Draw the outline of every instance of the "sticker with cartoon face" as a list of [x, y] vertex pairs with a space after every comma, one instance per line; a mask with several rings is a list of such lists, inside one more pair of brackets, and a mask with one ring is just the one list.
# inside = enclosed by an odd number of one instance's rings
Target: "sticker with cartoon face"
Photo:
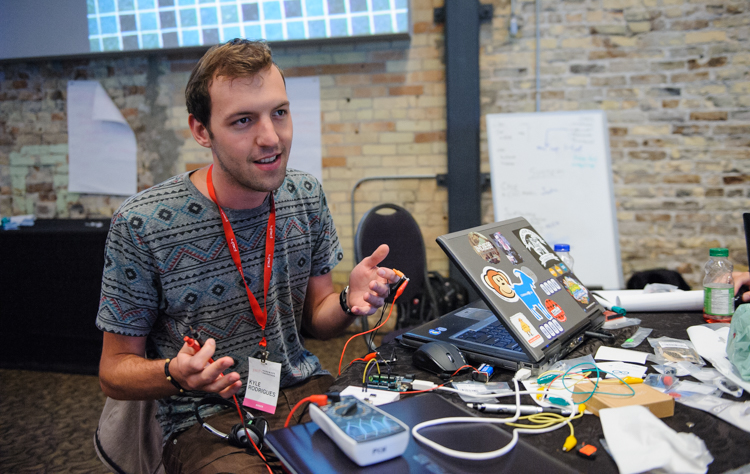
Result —
[[485, 285], [502, 299], [509, 302], [516, 302], [519, 298], [514, 290], [509, 277], [504, 271], [490, 267], [485, 267], [483, 271], [482, 280]]
[[521, 228], [513, 232], [530, 252], [536, 255], [540, 263], [546, 268], [559, 262], [559, 257], [553, 253], [551, 249], [544, 239], [542, 239], [535, 231], [525, 228]]
[[563, 286], [573, 297], [578, 302], [585, 307], [589, 302], [589, 295], [588, 291], [581, 283], [571, 276], [567, 275], [562, 277], [561, 282]]
[[481, 256], [486, 262], [493, 264], [499, 264], [501, 261], [501, 257], [500, 253], [491, 241], [483, 235], [476, 232], [470, 232], [468, 235], [469, 242], [477, 254]]
[[558, 281], [554, 279], [549, 279], [539, 285], [541, 289], [545, 292], [545, 294], [549, 296], [553, 294], [562, 289], [562, 287]]
[[550, 299], [545, 299], [545, 306], [547, 310], [557, 321], [561, 322], [565, 322], [567, 318], [566, 318], [564, 310], [554, 301]]
[[544, 339], [530, 323], [528, 319], [521, 313], [518, 313], [510, 317], [511, 324], [518, 329], [519, 329], [522, 336], [531, 347], [536, 347], [540, 345], [544, 342]]
[[497, 245], [505, 254], [509, 261], [514, 265], [518, 264], [523, 263], [523, 260], [519, 254], [511, 246], [509, 242], [501, 233], [498, 232], [491, 235]]

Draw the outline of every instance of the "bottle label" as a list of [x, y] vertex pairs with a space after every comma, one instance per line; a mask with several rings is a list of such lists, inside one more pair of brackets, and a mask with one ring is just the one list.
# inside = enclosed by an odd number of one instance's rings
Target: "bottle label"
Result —
[[715, 316], [731, 316], [733, 313], [734, 288], [716, 288], [704, 287], [704, 313]]

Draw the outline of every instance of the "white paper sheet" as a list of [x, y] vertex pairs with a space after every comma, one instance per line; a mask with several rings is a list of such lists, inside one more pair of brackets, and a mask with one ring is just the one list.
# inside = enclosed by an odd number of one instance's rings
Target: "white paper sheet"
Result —
[[[621, 362], [601, 362], [596, 364], [600, 369], [608, 372], [605, 378], [613, 378], [620, 377], [618, 378], [630, 377], [643, 378], [646, 372], [647, 367], [640, 365], [632, 364]], [[595, 373], [591, 374], [595, 376]]]
[[612, 306], [618, 306], [630, 312], [671, 311], [694, 311], [703, 309], [703, 290], [687, 291], [679, 291], [664, 293], [645, 293], [641, 290], [616, 290], [608, 291], [598, 290], [592, 293], [600, 303], [610, 310]]
[[605, 360], [625, 362], [631, 362], [641, 364], [645, 364], [648, 353], [618, 348], [604, 346], [600, 346], [594, 358], [597, 360]]
[[286, 78], [287, 95], [290, 102], [290, 107], [294, 130], [293, 143], [289, 158], [288, 167], [311, 173], [322, 183], [322, 157], [321, 132], [320, 87], [318, 77], [300, 77], [298, 78]]
[[134, 132], [98, 81], [69, 81], [67, 92], [68, 121], [69, 177], [68, 192], [116, 195], [131, 195], [137, 191], [137, 146]]

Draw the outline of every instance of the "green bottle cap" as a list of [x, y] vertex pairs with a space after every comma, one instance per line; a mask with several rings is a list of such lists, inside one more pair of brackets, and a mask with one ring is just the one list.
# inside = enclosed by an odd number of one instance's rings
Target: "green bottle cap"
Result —
[[726, 248], [711, 248], [710, 251], [710, 257], [728, 257], [728, 249]]

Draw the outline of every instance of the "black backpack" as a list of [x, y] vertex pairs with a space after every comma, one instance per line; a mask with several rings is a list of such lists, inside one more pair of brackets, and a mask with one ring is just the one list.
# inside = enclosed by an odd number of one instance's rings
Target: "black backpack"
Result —
[[435, 297], [435, 308], [431, 308], [429, 319], [434, 319], [464, 306], [468, 303], [468, 290], [462, 285], [452, 278], [445, 278], [440, 273], [432, 271], [428, 273], [429, 284]]

